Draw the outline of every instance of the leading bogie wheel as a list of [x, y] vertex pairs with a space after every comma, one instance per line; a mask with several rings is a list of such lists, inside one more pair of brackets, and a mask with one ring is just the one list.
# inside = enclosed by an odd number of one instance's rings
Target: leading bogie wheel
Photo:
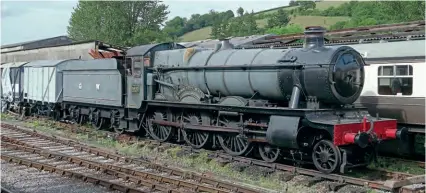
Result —
[[279, 159], [281, 155], [281, 151], [280, 148], [273, 146], [272, 146], [268, 144], [259, 144], [258, 147], [259, 153], [263, 160], [267, 162], [275, 162]]
[[331, 141], [327, 140], [322, 140], [318, 142], [317, 142], [314, 147], [312, 152], [312, 156], [313, 162], [316, 168], [320, 171], [326, 173], [331, 173], [335, 171], [336, 171], [341, 164], [341, 155], [340, 151]]

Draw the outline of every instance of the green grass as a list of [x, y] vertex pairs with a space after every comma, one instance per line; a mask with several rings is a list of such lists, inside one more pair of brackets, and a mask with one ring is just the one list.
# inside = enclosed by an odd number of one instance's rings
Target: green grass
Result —
[[290, 23], [292, 23], [300, 25], [302, 27], [310, 26], [315, 25], [320, 25], [324, 27], [328, 27], [340, 21], [346, 21], [350, 19], [349, 17], [334, 17], [314, 16], [296, 16], [296, 17], [291, 19]]
[[[328, 8], [333, 6], [336, 7], [348, 1], [338, 0], [336, 1], [326, 1], [316, 2], [316, 9], [320, 10], [324, 10]], [[268, 11], [260, 11], [258, 14], [270, 14], [277, 12], [280, 8], [281, 9], [288, 11], [294, 9], [296, 9], [298, 6], [287, 7], [283, 6], [285, 7], [280, 7], [273, 9], [272, 9]], [[257, 14], [256, 12], [255, 15], [257, 15]]]
[[[322, 25], [320, 26], [328, 27], [340, 21], [346, 21], [350, 19], [349, 17], [334, 17], [314, 16], [298, 16], [291, 18], [290, 24], [291, 23], [297, 24], [303, 27], [315, 25]], [[197, 30], [187, 33], [180, 37], [183, 42], [195, 41], [200, 40], [211, 39], [210, 35], [212, 28], [213, 27], [206, 27], [198, 30]], [[267, 23], [267, 19], [262, 19], [256, 21], [259, 27], [264, 27]]]
[[210, 27], [205, 27], [200, 29], [189, 32], [180, 37], [184, 42], [191, 41], [203, 40], [208, 39], [210, 38], [211, 30], [212, 32], [212, 27], [208, 26]]
[[[298, 16], [291, 18], [290, 23], [298, 24], [302, 27], [313, 25], [320, 25], [326, 27], [328, 27], [340, 21], [345, 21], [351, 19], [348, 17], [335, 17], [313, 16]], [[213, 27], [205, 27], [200, 29], [189, 32], [180, 37], [181, 41], [186, 42], [201, 40], [210, 39], [210, 35]], [[336, 7], [348, 1], [322, 1], [316, 3], [316, 9], [324, 10], [332, 6]], [[259, 27], [263, 28], [267, 23], [267, 19], [262, 19], [256, 21]], [[261, 14], [270, 14], [276, 12], [281, 8], [276, 8], [278, 9], [274, 9], [264, 12], [259, 13]], [[281, 9], [288, 10], [297, 8], [297, 6], [292, 7], [286, 7]]]
[[346, 2], [349, 2], [345, 0], [346, 1], [340, 0], [336, 0], [338, 1], [325, 1], [317, 2], [316, 5], [316, 9], [323, 10], [328, 9], [326, 8], [333, 7], [331, 6], [337, 7]]

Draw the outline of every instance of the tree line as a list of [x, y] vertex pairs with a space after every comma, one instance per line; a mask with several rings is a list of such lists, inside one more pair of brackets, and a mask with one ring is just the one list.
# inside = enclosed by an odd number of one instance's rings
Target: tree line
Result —
[[[218, 38], [233, 37], [270, 33], [278, 34], [299, 33], [303, 31], [302, 26], [291, 24], [291, 18], [297, 15], [326, 16], [346, 16], [351, 18], [347, 21], [337, 22], [328, 29], [337, 29], [418, 20], [424, 19], [425, 15], [424, 9], [425, 1], [352, 1], [344, 3], [337, 7], [333, 7], [323, 10], [317, 9], [314, 1], [290, 1], [290, 6], [298, 6], [290, 10], [279, 9], [271, 13], [264, 13], [258, 14], [245, 10], [241, 7], [236, 9], [236, 14], [231, 10], [220, 12], [212, 10], [205, 14], [193, 14], [188, 18], [178, 16], [167, 21], [168, 6], [158, 1], [84, 1], [80, 0], [74, 9], [69, 22], [68, 35], [75, 40], [99, 40], [120, 46], [132, 46], [156, 42], [179, 41], [179, 37], [186, 33], [209, 26], [212, 27], [211, 38]], [[255, 22], [260, 19], [267, 19], [267, 24], [262, 28]]]

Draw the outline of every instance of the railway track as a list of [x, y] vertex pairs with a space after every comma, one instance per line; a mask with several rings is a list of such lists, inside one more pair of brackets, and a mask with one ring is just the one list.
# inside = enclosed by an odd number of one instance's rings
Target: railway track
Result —
[[100, 185], [123, 192], [209, 192], [222, 193], [229, 192], [252, 193], [261, 191], [218, 180], [173, 168], [171, 168], [141, 160], [139, 161], [128, 159], [112, 153], [108, 153], [94, 148], [68, 141], [57, 139], [8, 125], [2, 123], [1, 136], [2, 140], [1, 144], [2, 150], [1, 158], [7, 161], [33, 167], [51, 172], [58, 173], [67, 176], [79, 178], [85, 181]]
[[[326, 180], [336, 182], [329, 186], [329, 190], [336, 191], [347, 184], [351, 184], [359, 186], [366, 186], [375, 189], [390, 191], [395, 191], [401, 188], [401, 187], [415, 183], [424, 183], [424, 176], [414, 176], [409, 174], [385, 171], [377, 171], [382, 173], [381, 175], [391, 179], [383, 181], [370, 180], [335, 174], [328, 175], [315, 170], [308, 169], [277, 163], [268, 163], [260, 160], [243, 157], [235, 157], [219, 152], [214, 152], [210, 154], [217, 158], [221, 158], [230, 162], [240, 162], [249, 165], [253, 165], [268, 168], [275, 171], [284, 171], [288, 174], [293, 175], [303, 175], [312, 177], [312, 183], [315, 183]], [[61, 144], [71, 146], [80, 150], [115, 160], [120, 160], [127, 164], [141, 165], [148, 164], [152, 168], [160, 168], [159, 170], [164, 172], [173, 173], [169, 168], [164, 168], [163, 166], [150, 163], [147, 161], [139, 159], [132, 159], [124, 158], [117, 154], [104, 151], [97, 148], [88, 147], [71, 140], [64, 140], [44, 135], [22, 128], [8, 124], [2, 123], [2, 127], [4, 127], [18, 133], [28, 135], [28, 137], [35, 137]], [[20, 145], [24, 146], [22, 141], [12, 137], [4, 136], [2, 131], [2, 140], [14, 141]], [[161, 143], [151, 140], [144, 140], [144, 142], [160, 146], [165, 143]], [[26, 144], [25, 148], [34, 148], [34, 145]], [[186, 148], [187, 151], [197, 152], [199, 151], [190, 148]], [[176, 144], [167, 144], [165, 145], [174, 146], [180, 146]], [[198, 176], [196, 180], [200, 181], [200, 176]]]
[[14, 193], [12, 191], [4, 187], [1, 187], [1, 193]]

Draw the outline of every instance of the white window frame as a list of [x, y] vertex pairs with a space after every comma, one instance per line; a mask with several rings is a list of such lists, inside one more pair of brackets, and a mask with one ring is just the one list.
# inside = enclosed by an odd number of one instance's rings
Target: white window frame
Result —
[[[378, 66], [377, 85], [377, 94], [381, 96], [409, 96], [413, 95], [414, 90], [412, 90], [411, 94], [404, 95], [401, 93], [402, 94], [390, 95], [381, 94], [379, 93], [380, 83], [380, 79], [383, 78], [412, 78], [412, 86], [414, 89], [414, 75], [413, 77], [414, 71], [413, 73], [414, 67], [410, 64], [395, 64], [393, 65], [382, 65]], [[396, 75], [396, 70], [397, 66], [407, 66], [407, 74], [405, 75]], [[389, 67], [389, 66], [393, 67], [393, 75], [383, 75], [383, 71], [384, 67]], [[411, 76], [410, 74], [411, 71]]]

